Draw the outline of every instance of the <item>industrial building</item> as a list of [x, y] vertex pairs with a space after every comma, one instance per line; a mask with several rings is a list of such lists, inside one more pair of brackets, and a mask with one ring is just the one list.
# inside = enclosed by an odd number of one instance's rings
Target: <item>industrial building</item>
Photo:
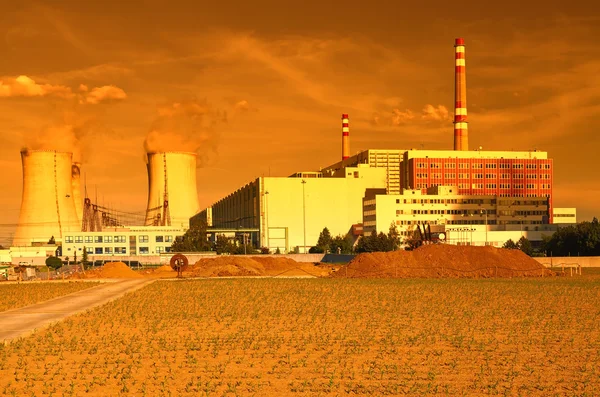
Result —
[[[404, 235], [408, 235], [416, 224], [442, 224], [461, 233], [467, 224], [472, 235], [478, 230], [499, 232], [491, 242], [496, 245], [511, 233], [531, 232], [530, 237], [540, 240], [542, 231], [552, 234], [555, 213], [562, 219], [576, 220], [562, 210], [553, 207], [553, 162], [543, 150], [503, 151], [469, 150], [466, 94], [465, 47], [463, 38], [455, 40], [454, 150], [380, 149], [369, 149], [350, 156], [349, 114], [342, 114], [341, 160], [317, 172], [295, 174], [287, 178], [260, 178], [220, 200], [191, 219], [192, 224], [202, 220], [214, 228], [230, 229], [243, 228], [254, 231], [253, 240], [255, 245], [275, 249], [304, 252], [316, 242], [324, 226], [334, 234], [358, 233], [364, 227], [364, 233], [387, 231], [393, 221]], [[341, 184], [353, 184], [351, 188], [340, 189]], [[361, 182], [351, 182], [356, 174]], [[361, 207], [362, 214], [357, 214], [357, 206]], [[369, 174], [368, 169], [379, 171]]]
[[418, 225], [443, 225], [447, 243], [465, 243], [465, 236], [460, 234], [467, 228], [470, 233], [468, 244], [501, 246], [510, 238], [520, 239], [524, 232], [540, 232], [535, 234], [529, 233], [525, 236], [534, 240], [541, 241], [542, 232], [555, 231], [555, 228], [546, 228], [549, 211], [547, 198], [543, 197], [522, 198], [518, 197], [502, 197], [495, 195], [460, 195], [457, 186], [437, 186], [429, 189], [425, 195], [420, 189], [413, 190], [405, 189], [401, 195], [378, 194], [375, 190], [363, 198], [363, 226], [365, 234], [373, 232], [386, 232], [392, 224], [396, 226], [401, 236], [407, 237], [413, 234]]
[[253, 245], [283, 252], [296, 252], [305, 253], [315, 244], [321, 231], [327, 226], [332, 235], [345, 235], [351, 231], [353, 225], [362, 224], [362, 204], [361, 199], [367, 190], [386, 188], [386, 174], [385, 169], [360, 165], [356, 167], [347, 167], [344, 174], [339, 174], [334, 177], [325, 177], [319, 172], [298, 173], [288, 177], [261, 177], [232, 193], [190, 219], [191, 226], [201, 221], [205, 221], [211, 229], [233, 232], [237, 229], [250, 232]]

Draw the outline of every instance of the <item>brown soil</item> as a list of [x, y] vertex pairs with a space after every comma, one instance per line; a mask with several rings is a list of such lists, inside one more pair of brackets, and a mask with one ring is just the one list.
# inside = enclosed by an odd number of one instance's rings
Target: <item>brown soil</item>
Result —
[[519, 250], [513, 250], [490, 247], [462, 246], [439, 244], [423, 246], [413, 251], [403, 251], [368, 253], [358, 255], [344, 268], [332, 274], [332, 277], [345, 278], [402, 278], [421, 277], [425, 278], [446, 277], [498, 277], [549, 276], [555, 274]]
[[123, 262], [110, 262], [105, 264], [101, 267], [97, 269], [86, 271], [85, 274], [80, 273], [76, 273], [71, 276], [73, 278], [87, 278], [85, 279], [93, 278], [91, 279], [100, 278], [142, 278], [142, 275], [134, 271]]
[[218, 256], [219, 257], [201, 259], [184, 272], [184, 276], [209, 277], [240, 276], [326, 276], [330, 273], [327, 269], [322, 269], [311, 263], [300, 263], [288, 258], [260, 257]]

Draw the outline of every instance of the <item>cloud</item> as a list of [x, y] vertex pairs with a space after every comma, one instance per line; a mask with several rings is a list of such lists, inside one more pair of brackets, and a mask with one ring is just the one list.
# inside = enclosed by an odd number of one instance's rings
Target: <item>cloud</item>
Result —
[[[127, 95], [124, 90], [120, 88], [113, 85], [106, 85], [108, 86], [97, 87], [93, 88], [90, 92], [86, 94], [84, 98], [84, 102], [90, 104], [97, 104], [127, 99]], [[83, 91], [87, 91], [87, 87], [84, 89], [79, 88]]]
[[377, 112], [373, 113], [371, 120], [371, 124], [379, 126], [400, 126], [410, 124], [418, 125], [424, 122], [440, 122], [444, 123], [451, 120], [451, 118], [447, 108], [442, 105], [434, 106], [427, 103], [419, 114], [408, 108], [403, 110], [396, 108], [390, 111]]
[[194, 152], [198, 154], [198, 166], [202, 166], [209, 162], [212, 156], [216, 155], [220, 136], [217, 126], [227, 122], [227, 113], [214, 107], [205, 100], [200, 100], [193, 98], [158, 106], [156, 117], [145, 139], [144, 146], [146, 152], [183, 151]]
[[74, 95], [69, 87], [60, 85], [42, 84], [37, 83], [31, 78], [25, 75], [21, 75], [15, 78], [4, 78], [0, 83], [0, 97], [40, 97], [53, 96], [61, 98], [72, 98]]
[[451, 120], [448, 110], [445, 106], [439, 105], [436, 107], [428, 103], [422, 110], [421, 119], [425, 120], [434, 121], [447, 121]]

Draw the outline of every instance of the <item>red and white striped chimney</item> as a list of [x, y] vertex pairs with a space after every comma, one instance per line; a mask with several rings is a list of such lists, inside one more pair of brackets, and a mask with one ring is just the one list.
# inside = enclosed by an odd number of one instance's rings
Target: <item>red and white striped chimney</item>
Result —
[[454, 150], [468, 151], [468, 132], [467, 113], [466, 90], [465, 56], [465, 47], [463, 38], [457, 38], [455, 41], [455, 100], [454, 123]]
[[349, 119], [348, 114], [342, 114], [342, 160], [349, 158], [350, 149], [349, 142]]

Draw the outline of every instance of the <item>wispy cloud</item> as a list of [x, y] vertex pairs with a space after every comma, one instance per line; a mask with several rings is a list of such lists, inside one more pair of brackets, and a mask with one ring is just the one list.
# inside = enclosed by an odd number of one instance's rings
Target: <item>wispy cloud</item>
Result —
[[97, 87], [93, 88], [90, 92], [85, 94], [82, 100], [86, 103], [91, 104], [97, 104], [121, 100], [127, 99], [127, 95], [124, 90], [120, 88], [113, 85], [106, 85], [108, 86]]
[[69, 87], [58, 85], [36, 83], [33, 79], [24, 75], [22, 75], [15, 78], [3, 78], [0, 82], [0, 97], [37, 97], [54, 96], [62, 98], [72, 98], [74, 95]]

